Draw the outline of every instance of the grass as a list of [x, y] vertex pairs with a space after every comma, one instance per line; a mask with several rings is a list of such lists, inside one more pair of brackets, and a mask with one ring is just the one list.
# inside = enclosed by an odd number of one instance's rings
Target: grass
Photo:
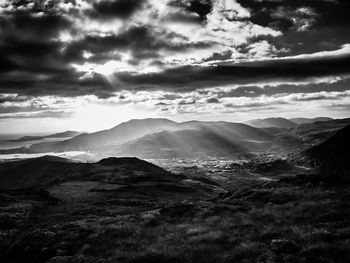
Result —
[[[118, 215], [114, 212], [121, 209], [110, 204], [99, 208], [110, 212], [102, 214], [87, 204], [73, 206], [42, 204], [46, 216], [33, 214], [31, 219], [23, 218], [12, 221], [5, 217], [0, 223], [3, 234], [12, 227], [14, 238], [0, 240], [0, 262], [33, 262], [37, 263], [50, 262], [123, 262], [127, 263], [150, 262], [188, 262], [211, 263], [247, 262], [350, 262], [350, 224], [348, 220], [350, 213], [350, 205], [348, 201], [350, 190], [347, 185], [332, 187], [313, 185], [307, 186], [276, 182], [256, 186], [226, 195], [221, 198], [193, 201], [183, 201], [165, 202], [149, 211]], [[12, 203], [11, 210], [3, 208], [3, 212], [10, 211], [15, 215], [19, 207]], [[38, 209], [33, 209], [31, 213], [37, 213]], [[20, 229], [20, 223], [26, 225]]]

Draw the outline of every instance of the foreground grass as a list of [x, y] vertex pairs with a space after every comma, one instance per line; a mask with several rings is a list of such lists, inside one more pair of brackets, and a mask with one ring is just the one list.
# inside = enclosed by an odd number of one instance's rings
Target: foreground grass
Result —
[[222, 195], [215, 199], [164, 203], [148, 211], [124, 214], [114, 213], [115, 206], [107, 206], [99, 209], [86, 205], [78, 205], [67, 208], [65, 204], [44, 204], [39, 200], [21, 200], [17, 199], [3, 200], [0, 218], [1, 233], [0, 248], [0, 262], [144, 262], [307, 262], [350, 262], [350, 224], [348, 219], [350, 215], [350, 190], [348, 186], [298, 185], [291, 183], [276, 182], [262, 184]]

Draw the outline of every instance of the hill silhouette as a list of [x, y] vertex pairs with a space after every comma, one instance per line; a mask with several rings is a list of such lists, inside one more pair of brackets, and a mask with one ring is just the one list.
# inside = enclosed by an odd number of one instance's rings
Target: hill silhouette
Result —
[[300, 143], [315, 145], [319, 144], [323, 142], [335, 134], [336, 132], [350, 124], [350, 118], [345, 119], [337, 119], [329, 121], [325, 121], [312, 123], [301, 124], [287, 132], [287, 134], [296, 138], [302, 142]]
[[153, 179], [161, 181], [168, 180], [173, 180], [173, 176], [161, 168], [145, 161], [135, 158], [107, 158], [95, 163], [84, 163], [74, 162], [68, 159], [52, 156], [43, 156], [43, 157], [6, 162], [0, 164], [0, 189], [18, 189], [32, 187], [44, 187], [74, 180], [81, 180], [85, 181], [93, 178], [98, 181], [110, 176], [109, 180], [114, 180], [118, 176], [124, 176], [124, 173], [117, 174], [118, 168], [128, 169], [127, 175], [129, 179], [138, 174], [143, 174], [148, 175], [149, 180]]
[[194, 185], [188, 177], [178, 174], [173, 174], [149, 162], [132, 157], [117, 158], [113, 157], [103, 159], [95, 163], [84, 163], [76, 162], [63, 158], [51, 156], [45, 156], [43, 157], [0, 163], [0, 190], [38, 190], [43, 189], [56, 198], [60, 200], [78, 201], [89, 200], [95, 198], [104, 199], [109, 198], [105, 193], [113, 193], [113, 197], [124, 198], [133, 198], [145, 196], [149, 196], [155, 198], [195, 198], [202, 196], [210, 195], [212, 185], [197, 181]]
[[338, 131], [331, 137], [322, 143], [309, 149], [305, 153], [309, 158], [315, 161], [317, 165], [324, 169], [328, 171], [343, 171], [349, 173], [350, 163], [350, 155], [349, 151], [350, 147], [350, 124], [344, 128]]

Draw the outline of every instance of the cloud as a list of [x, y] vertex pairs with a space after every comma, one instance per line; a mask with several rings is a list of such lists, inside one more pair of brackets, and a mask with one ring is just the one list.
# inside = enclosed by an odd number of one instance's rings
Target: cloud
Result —
[[[265, 0], [111, 0], [19, 1], [1, 0], [0, 8], [0, 113], [7, 114], [12, 113], [69, 110], [64, 104], [56, 108], [46, 108], [40, 99], [49, 96], [66, 100], [72, 98], [70, 104], [77, 104], [82, 97], [90, 95], [100, 104], [117, 105], [141, 105], [149, 109], [177, 114], [185, 114], [196, 111], [215, 112], [261, 109], [286, 108], [292, 104], [301, 105], [308, 102], [317, 108], [315, 104], [331, 103], [345, 104], [349, 97], [344, 95], [349, 89], [350, 64], [349, 1], [311, 0], [307, 1]], [[245, 100], [241, 105], [238, 100]]]
[[208, 103], [219, 103], [219, 100], [216, 98], [210, 98], [205, 101]]
[[95, 18], [107, 19], [114, 18], [119, 18], [124, 19], [128, 18], [137, 10], [141, 8], [145, 1], [141, 0], [99, 0], [101, 1], [97, 1], [92, 4], [93, 8], [93, 10], [88, 11], [88, 14]]
[[186, 100], [182, 100], [178, 102], [178, 105], [191, 105], [196, 103], [197, 102], [193, 99], [190, 99]]
[[227, 65], [221, 65], [209, 67], [193, 66], [188, 66], [169, 69], [159, 73], [141, 74], [137, 75], [117, 74], [118, 79], [126, 86], [132, 89], [141, 90], [164, 89], [170, 89], [180, 91], [192, 90], [217, 86], [248, 84], [252, 84], [262, 82], [267, 83], [271, 82], [308, 81], [322, 77], [345, 75], [349, 75], [350, 71], [350, 54], [339, 56], [331, 56], [283, 59], [275, 60], [268, 60], [249, 62]]
[[8, 113], [0, 114], [0, 119], [33, 119], [52, 118], [68, 118], [72, 116], [74, 112], [68, 112], [59, 110], [57, 111], [48, 110], [50, 111], [27, 112]]
[[[245, 42], [249, 37], [259, 35], [278, 35], [278, 32], [251, 24], [247, 21], [237, 21], [249, 16], [249, 12], [236, 2], [222, 1], [183, 1], [177, 5], [170, 1], [158, 2], [150, 1], [127, 1], [121, 0], [109, 1], [105, 0], [93, 2], [81, 0], [64, 2], [48, 1], [37, 2], [23, 1], [18, 2], [4, 1], [1, 8], [0, 28], [1, 32], [0, 51], [3, 55], [0, 60], [0, 93], [14, 93], [39, 96], [45, 95], [72, 96], [91, 94], [101, 97], [113, 96], [116, 90], [120, 90], [120, 85], [99, 74], [124, 73], [131, 77], [153, 72], [161, 72], [165, 74], [179, 65], [194, 65], [212, 57], [217, 52], [231, 53], [231, 57], [237, 55], [235, 45]], [[175, 14], [191, 16], [197, 15], [206, 22], [174, 28], [176, 21], [167, 19]], [[114, 21], [109, 22], [94, 20], [96, 17], [110, 19]], [[134, 12], [139, 12], [137, 16], [133, 17]], [[118, 23], [112, 19], [120, 19]]]
[[350, 6], [349, 1], [343, 0], [332, 1], [326, 0], [312, 0], [308, 1], [296, 0], [292, 1], [282, 0], [278, 1], [272, 0], [273, 1], [239, 0], [238, 1], [243, 7], [252, 9], [252, 20], [256, 23], [263, 26], [273, 26], [285, 30], [289, 30], [294, 28], [294, 30], [300, 30], [300, 27], [295, 27], [299, 20], [304, 18], [306, 19], [319, 18], [315, 21], [313, 21], [313, 27], [336, 26], [341, 26], [348, 25], [349, 21], [347, 9], [348, 10]]

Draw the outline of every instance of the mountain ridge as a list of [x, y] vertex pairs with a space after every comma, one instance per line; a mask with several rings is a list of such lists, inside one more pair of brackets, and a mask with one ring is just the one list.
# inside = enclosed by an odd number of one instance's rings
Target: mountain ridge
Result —
[[299, 124], [297, 124], [292, 121], [285, 118], [277, 117], [273, 118], [259, 119], [256, 119], [245, 122], [247, 124], [254, 127], [259, 128], [269, 128], [273, 127], [278, 128], [293, 128], [297, 126]]
[[329, 121], [333, 120], [333, 118], [325, 117], [317, 117], [315, 118], [290, 118], [289, 120], [294, 122], [298, 124], [312, 123], [322, 121], [320, 122], [325, 121]]
[[212, 132], [225, 134], [225, 136], [231, 136], [239, 138], [243, 136], [244, 138], [248, 135], [257, 138], [253, 140], [272, 138], [273, 137], [258, 129], [242, 123], [220, 122], [208, 122], [194, 121], [179, 123], [166, 119], [141, 119], [139, 120], [132, 120], [120, 124], [108, 130], [104, 130], [89, 134], [83, 134], [67, 140], [59, 142], [48, 142], [31, 145], [28, 150], [35, 153], [57, 151], [82, 150], [90, 150], [94, 151], [99, 148], [121, 145], [128, 142], [141, 138], [149, 134], [160, 132], [164, 130], [172, 131], [188, 129], [192, 129], [196, 130], [201, 129], [206, 129]]
[[39, 140], [47, 138], [63, 138], [74, 137], [82, 134], [86, 132], [70, 131], [63, 131], [65, 132], [61, 132], [47, 135], [41, 136], [24, 136], [14, 140], [10, 140], [14, 142], [19, 142], [32, 141]]

